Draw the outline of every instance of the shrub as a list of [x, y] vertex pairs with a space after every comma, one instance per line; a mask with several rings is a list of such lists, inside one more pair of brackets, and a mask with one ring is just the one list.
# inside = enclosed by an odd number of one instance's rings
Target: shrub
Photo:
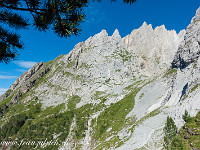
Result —
[[13, 116], [11, 117], [8, 122], [5, 123], [2, 127], [0, 131], [0, 137], [2, 138], [6, 138], [6, 139], [10, 136], [16, 134], [25, 123], [25, 122], [27, 118], [28, 117], [24, 114], [19, 114], [15, 116]]
[[183, 119], [186, 123], [192, 121], [192, 116], [191, 118], [187, 110], [185, 110], [185, 113], [182, 117]]
[[171, 139], [173, 139], [176, 135], [177, 131], [177, 127], [176, 127], [175, 123], [172, 118], [168, 116], [167, 119], [167, 121], [164, 128], [164, 135], [165, 133], [164, 140], [164, 146], [167, 150], [171, 144]]
[[165, 133], [164, 139], [164, 143], [163, 145], [165, 149], [170, 150], [185, 150], [185, 148], [183, 144], [183, 142], [181, 138], [182, 137], [177, 136], [177, 128], [175, 124], [175, 123], [172, 118], [168, 116], [167, 119], [167, 121], [164, 128], [164, 135]]

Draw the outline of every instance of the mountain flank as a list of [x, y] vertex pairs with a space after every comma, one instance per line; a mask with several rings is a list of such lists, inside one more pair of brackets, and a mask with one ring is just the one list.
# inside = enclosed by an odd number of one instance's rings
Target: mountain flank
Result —
[[[200, 129], [198, 122], [200, 107], [200, 80], [199, 76], [200, 72], [200, 7], [186, 30], [182, 30], [178, 34], [173, 30], [167, 30], [164, 25], [154, 28], [145, 22], [139, 29], [135, 29], [128, 35], [122, 38], [116, 28], [112, 36], [108, 36], [107, 32], [104, 30], [83, 42], [78, 43], [70, 53], [66, 55], [61, 55], [54, 60], [44, 63], [42, 62], [38, 63], [28, 71], [24, 73], [13, 83], [8, 91], [0, 97], [0, 141], [53, 141], [55, 144], [31, 145], [3, 144], [1, 149], [48, 149], [71, 150], [79, 149], [84, 150], [91, 150], [114, 149], [118, 150], [149, 149], [163, 149], [164, 139], [164, 134], [163, 129], [169, 116], [173, 119], [180, 132], [180, 136], [191, 137], [184, 129], [190, 129], [189, 123], [195, 125], [195, 134], [199, 135]], [[193, 142], [191, 138], [182, 142], [186, 149], [200, 149], [200, 142]], [[186, 110], [192, 118], [196, 116], [196, 122], [187, 122], [184, 128], [185, 120], [182, 118]], [[188, 141], [194, 143], [188, 145]]]

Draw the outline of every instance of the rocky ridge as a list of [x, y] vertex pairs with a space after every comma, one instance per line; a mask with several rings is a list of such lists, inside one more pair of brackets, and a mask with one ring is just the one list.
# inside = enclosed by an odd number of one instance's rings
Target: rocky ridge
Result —
[[175, 56], [175, 58], [172, 63], [172, 68], [178, 67], [183, 68], [187, 67], [190, 64], [196, 60], [197, 60], [200, 54], [200, 27], [199, 29], [200, 23], [200, 7], [196, 12], [196, 13], [195, 17], [193, 17], [189, 26], [187, 27], [185, 37], [184, 35], [184, 39], [180, 45], [178, 51]]
[[[83, 42], [77, 44], [69, 54], [59, 56], [54, 60], [43, 64], [42, 62], [37, 64], [26, 73], [16, 80], [7, 93], [1, 96], [0, 101], [8, 101], [9, 107], [14, 107], [15, 103], [17, 102], [26, 106], [33, 101], [39, 100], [44, 111], [53, 107], [58, 107], [64, 103], [64, 108], [59, 111], [75, 111], [73, 120], [70, 125], [68, 133], [64, 139], [68, 143], [67, 149], [116, 149], [120, 150], [131, 149], [162, 149], [163, 145], [163, 128], [165, 124], [167, 116], [171, 116], [175, 121], [179, 129], [184, 123], [182, 116], [185, 110], [189, 111], [191, 116], [195, 116], [200, 110], [199, 90], [200, 80], [199, 38], [200, 26], [199, 22], [200, 14], [199, 8], [187, 29], [182, 31], [178, 35], [174, 30], [168, 31], [163, 25], [154, 29], [145, 22], [139, 29], [133, 30], [131, 34], [122, 39], [117, 29], [112, 36], [108, 36], [107, 32], [103, 30], [99, 33]], [[64, 145], [58, 149], [66, 149]], [[76, 133], [81, 130], [81, 134]], [[63, 134], [61, 132], [56, 137]], [[78, 113], [81, 109], [81, 115]], [[84, 121], [79, 118], [85, 118]], [[83, 124], [79, 124], [80, 120]], [[43, 119], [50, 117], [46, 116]]]

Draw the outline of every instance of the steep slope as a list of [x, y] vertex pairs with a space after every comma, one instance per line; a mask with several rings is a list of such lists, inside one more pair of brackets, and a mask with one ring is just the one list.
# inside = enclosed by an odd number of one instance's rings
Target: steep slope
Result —
[[[200, 72], [200, 61], [198, 55], [199, 45], [198, 40], [189, 40], [199, 35], [200, 28], [198, 22], [199, 12], [198, 8], [196, 15], [187, 29], [182, 31], [178, 34], [174, 31], [169, 31], [163, 26], [152, 29], [152, 26], [145, 23], [138, 29], [134, 30], [131, 34], [121, 38], [117, 29], [112, 36], [108, 36], [107, 32], [104, 30], [84, 42], [78, 43], [70, 53], [66, 55], [61, 55], [54, 60], [43, 64], [42, 62], [37, 64], [18, 79], [15, 82], [5, 94], [0, 97], [0, 111], [1, 115], [0, 122], [0, 140], [6, 140], [45, 141], [45, 139], [54, 141], [54, 144], [46, 145], [14, 145], [3, 145], [3, 147], [11, 147], [11, 149], [31, 149], [34, 147], [48, 149], [118, 149], [122, 150], [127, 149], [162, 149], [163, 145], [163, 128], [165, 124], [167, 116], [173, 117], [179, 129], [183, 124], [182, 115], [186, 109], [193, 117], [200, 110], [199, 89], [200, 82], [198, 77]], [[191, 55], [185, 54], [189, 47]], [[184, 44], [190, 41], [190, 45]]]
[[193, 17], [190, 24], [187, 28], [186, 33], [184, 39], [179, 47], [178, 52], [177, 52], [174, 60], [173, 61], [172, 66], [173, 68], [177, 67], [184, 68], [186, 67], [193, 62], [198, 59], [200, 52], [200, 37], [199, 32], [200, 34], [200, 27], [199, 29], [200, 23], [200, 7], [196, 12], [196, 13], [195, 17]]
[[[139, 121], [139, 125], [135, 127], [135, 130], [131, 138], [127, 141], [120, 147], [117, 149], [134, 149], [138, 148], [147, 149], [161, 149], [163, 142], [163, 132], [162, 130], [165, 124], [167, 116], [171, 116], [175, 121], [175, 122], [179, 129], [184, 123], [182, 116], [187, 109], [191, 116], [194, 116], [200, 111], [199, 88], [200, 83], [199, 79], [200, 67], [200, 62], [198, 52], [200, 43], [198, 43], [195, 37], [199, 35], [199, 31], [200, 27], [198, 23], [199, 13], [199, 9], [198, 9], [195, 16], [192, 20], [190, 25], [187, 28], [186, 33], [183, 40], [180, 45], [172, 63], [171, 69], [163, 76], [159, 78], [153, 82], [143, 87], [140, 91], [136, 96], [134, 109], [129, 113], [128, 117], [135, 115], [139, 118], [141, 118]], [[189, 45], [183, 45], [189, 40], [191, 40]], [[143, 97], [138, 97], [140, 93]], [[191, 55], [187, 54], [191, 53]], [[192, 46], [197, 45], [194, 47]]]

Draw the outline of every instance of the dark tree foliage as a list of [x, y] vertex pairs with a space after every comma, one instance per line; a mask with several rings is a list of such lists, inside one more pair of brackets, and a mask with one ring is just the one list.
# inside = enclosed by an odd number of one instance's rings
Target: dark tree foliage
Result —
[[187, 110], [185, 110], [185, 112], [183, 116], [182, 117], [183, 119], [186, 123], [192, 121], [192, 116], [191, 118]]
[[[89, 0], [0, 0], [0, 23], [3, 25], [0, 25], [0, 62], [8, 63], [11, 60], [15, 59], [17, 54], [17, 50], [23, 48], [23, 44], [18, 34], [9, 30], [5, 28], [5, 24], [10, 28], [20, 29], [24, 29], [31, 25], [28, 19], [23, 16], [23, 12], [30, 12], [34, 20], [32, 24], [40, 31], [45, 31], [52, 28], [56, 34], [60, 37], [69, 37], [72, 35], [78, 35], [81, 30], [79, 24], [84, 20], [85, 16], [83, 9], [89, 2]], [[137, 0], [123, 0], [124, 3], [131, 4]], [[96, 0], [99, 2], [102, 0]], [[117, 0], [110, 0], [115, 1]]]
[[164, 134], [165, 132], [164, 141], [164, 147], [167, 149], [169, 149], [170, 143], [171, 145], [171, 140], [175, 137], [177, 132], [177, 128], [175, 124], [175, 123], [172, 118], [168, 116], [167, 119], [167, 121], [164, 128]]
[[1, 106], [0, 107], [0, 117], [2, 117], [8, 110], [8, 106], [5, 104]]
[[13, 116], [11, 117], [8, 122], [4, 123], [6, 124], [4, 125], [0, 128], [0, 140], [5, 139], [7, 139], [12, 135], [16, 134], [24, 124], [27, 118], [25, 114], [19, 114], [15, 116]]
[[163, 145], [166, 150], [185, 150], [185, 148], [183, 144], [183, 142], [181, 138], [182, 137], [177, 136], [177, 128], [174, 121], [171, 117], [168, 116], [167, 119], [167, 121], [164, 128], [164, 135], [165, 133], [164, 139], [164, 143]]

